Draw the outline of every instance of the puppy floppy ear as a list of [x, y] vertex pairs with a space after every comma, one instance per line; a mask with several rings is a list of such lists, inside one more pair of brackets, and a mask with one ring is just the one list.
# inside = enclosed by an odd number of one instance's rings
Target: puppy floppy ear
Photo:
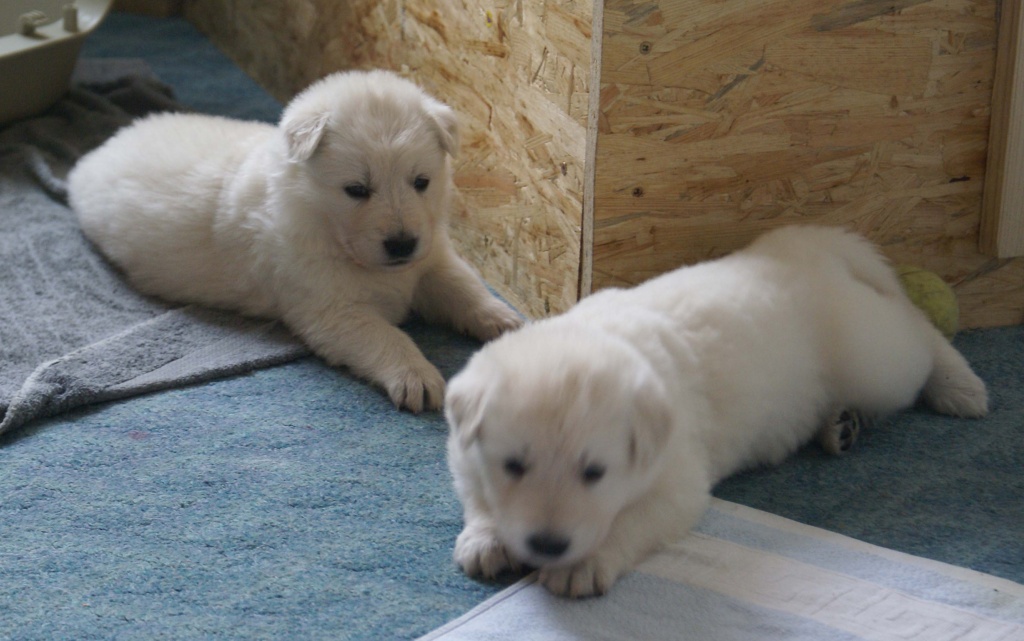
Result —
[[287, 144], [287, 159], [293, 163], [302, 162], [309, 159], [317, 149], [323, 137], [330, 119], [330, 113], [325, 111], [309, 114], [296, 115], [282, 124]]
[[452, 433], [458, 437], [460, 446], [464, 449], [480, 436], [484, 413], [485, 403], [484, 393], [478, 386], [461, 378], [456, 378], [451, 383], [446, 393], [445, 406], [445, 416]]
[[447, 105], [431, 99], [427, 105], [427, 115], [443, 150], [448, 154], [453, 157], [457, 154], [459, 146], [459, 124], [455, 112]]
[[652, 465], [668, 439], [672, 424], [672, 415], [666, 392], [662, 383], [651, 372], [638, 376], [633, 395], [633, 419], [630, 427], [629, 444], [630, 464], [643, 468]]

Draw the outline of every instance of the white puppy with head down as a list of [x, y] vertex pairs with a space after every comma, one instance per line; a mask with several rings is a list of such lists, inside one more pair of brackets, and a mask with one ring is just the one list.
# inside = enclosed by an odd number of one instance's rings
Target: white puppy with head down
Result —
[[987, 413], [986, 388], [964, 359], [907, 298], [895, 274], [869, 243], [857, 235], [833, 228], [792, 227], [769, 233], [746, 249], [725, 258], [672, 272], [629, 290], [604, 290], [584, 300], [564, 315], [530, 324], [485, 346], [450, 383], [445, 412], [451, 426], [447, 453], [457, 492], [464, 506], [465, 527], [456, 542], [455, 559], [468, 574], [489, 576], [524, 565], [540, 568], [540, 580], [556, 595], [584, 596], [602, 593], [648, 554], [684, 535], [701, 517], [715, 482], [744, 467], [777, 463], [813, 437], [827, 417], [844, 407], [879, 416], [912, 405], [921, 393], [934, 410], [972, 418]]
[[334, 365], [343, 365], [382, 386], [397, 405], [416, 411], [441, 407], [445, 379], [397, 326], [412, 309], [431, 322], [447, 323], [484, 341], [522, 324], [517, 313], [489, 294], [476, 272], [455, 253], [446, 228], [453, 189], [450, 161], [458, 149], [458, 125], [454, 112], [405, 79], [386, 71], [337, 73], [318, 81], [296, 97], [286, 108], [278, 126], [201, 115], [161, 114], [130, 125], [80, 161], [69, 175], [69, 200], [87, 237], [143, 292], [172, 300], [233, 309], [248, 314], [282, 319], [312, 350]]

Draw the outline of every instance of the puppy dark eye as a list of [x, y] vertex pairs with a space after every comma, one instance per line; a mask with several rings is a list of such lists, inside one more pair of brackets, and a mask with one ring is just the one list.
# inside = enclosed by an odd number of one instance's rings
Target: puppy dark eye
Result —
[[428, 187], [430, 183], [430, 179], [422, 175], [416, 177], [413, 182], [413, 186], [416, 191], [421, 193], [425, 191]]
[[371, 194], [370, 189], [365, 185], [356, 183], [347, 185], [344, 188], [345, 193], [352, 198], [358, 200], [365, 200], [369, 198]]
[[600, 481], [606, 473], [605, 467], [599, 464], [590, 464], [584, 468], [581, 476], [584, 483], [588, 485], [593, 485]]
[[520, 479], [526, 474], [527, 469], [524, 463], [520, 459], [510, 458], [506, 459], [503, 466], [506, 474], [514, 479]]

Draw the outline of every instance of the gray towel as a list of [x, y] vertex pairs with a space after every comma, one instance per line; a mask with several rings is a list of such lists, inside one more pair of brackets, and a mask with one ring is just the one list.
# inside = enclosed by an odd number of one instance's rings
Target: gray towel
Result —
[[[76, 160], [134, 118], [151, 112], [178, 108], [166, 86], [144, 75], [74, 86], [65, 98], [43, 115], [0, 128], [0, 432], [78, 406], [177, 385], [192, 383], [294, 359], [308, 351], [278, 323], [192, 307], [177, 308], [134, 292], [112, 266], [99, 255], [80, 232], [74, 215], [66, 205], [65, 176]], [[99, 80], [119, 70], [116, 64], [108, 62], [86, 71]]]

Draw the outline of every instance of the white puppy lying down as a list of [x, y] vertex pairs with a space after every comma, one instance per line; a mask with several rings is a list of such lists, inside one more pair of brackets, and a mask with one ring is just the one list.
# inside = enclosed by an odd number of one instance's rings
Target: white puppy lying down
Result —
[[318, 354], [333, 365], [343, 365], [384, 387], [396, 404], [414, 411], [441, 407], [445, 384], [443, 377], [396, 325], [413, 309], [429, 321], [446, 323], [485, 341], [521, 324], [518, 314], [490, 295], [476, 273], [454, 252], [447, 230], [452, 187], [450, 160], [458, 148], [458, 125], [453, 111], [394, 73], [376, 71], [332, 74], [309, 87], [288, 105], [278, 126], [199, 115], [167, 114], [152, 116], [127, 127], [78, 163], [69, 176], [69, 198], [85, 233], [139, 290], [171, 300], [235, 309], [250, 315], [280, 318]]
[[629, 290], [604, 290], [584, 300], [565, 315], [530, 324], [485, 346], [450, 383], [445, 411], [451, 427], [448, 445], [449, 463], [464, 510], [465, 526], [456, 543], [454, 557], [467, 574], [488, 576], [524, 565], [540, 567], [540, 580], [555, 594], [574, 596], [601, 594], [650, 552], [681, 537], [701, 518], [714, 483], [744, 467], [777, 463], [813, 437], [825, 418], [842, 407], [880, 415], [912, 405], [920, 393], [937, 412], [975, 418], [987, 413], [987, 389], [965, 360], [908, 300], [893, 272], [870, 244], [859, 236], [834, 228], [792, 227], [769, 233], [746, 249], [725, 258], [672, 272]]

